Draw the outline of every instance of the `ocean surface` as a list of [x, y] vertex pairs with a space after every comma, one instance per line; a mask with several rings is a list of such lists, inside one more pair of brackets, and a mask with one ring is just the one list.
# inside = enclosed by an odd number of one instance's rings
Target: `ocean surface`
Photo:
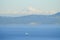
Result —
[[58, 24], [40, 24], [36, 25], [22, 24], [0, 24], [0, 40], [60, 40], [60, 25]]

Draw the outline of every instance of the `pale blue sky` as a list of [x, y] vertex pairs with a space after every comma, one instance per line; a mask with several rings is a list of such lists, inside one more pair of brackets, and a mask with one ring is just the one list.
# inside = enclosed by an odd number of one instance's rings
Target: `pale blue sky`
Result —
[[[56, 10], [56, 11], [60, 11], [60, 0], [0, 0], [0, 14], [2, 14], [2, 13], [5, 14], [7, 11], [12, 11], [13, 9], [14, 11], [19, 11], [22, 10], [24, 7], [25, 9], [28, 8], [29, 6], [32, 6], [33, 8], [40, 9], [40, 10], [46, 10], [47, 12], [48, 10]], [[6, 11], [6, 12], [5, 11]], [[5, 12], [5, 13], [4, 13]], [[8, 14], [9, 14], [9, 13]]]

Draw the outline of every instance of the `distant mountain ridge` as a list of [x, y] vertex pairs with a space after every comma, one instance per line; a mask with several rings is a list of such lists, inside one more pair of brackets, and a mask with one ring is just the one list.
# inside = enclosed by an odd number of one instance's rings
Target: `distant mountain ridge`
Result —
[[54, 15], [56, 16], [60, 16], [60, 12], [59, 12]]
[[18, 17], [4, 17], [0, 16], [0, 24], [28, 24], [32, 23], [43, 24], [60, 24], [60, 12], [57, 13], [53, 15], [31, 15]]

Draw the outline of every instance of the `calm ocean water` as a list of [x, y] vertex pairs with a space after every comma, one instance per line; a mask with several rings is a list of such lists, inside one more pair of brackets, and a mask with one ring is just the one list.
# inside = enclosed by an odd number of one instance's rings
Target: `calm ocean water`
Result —
[[58, 24], [44, 24], [36, 25], [22, 24], [7, 24], [9, 25], [5, 24], [7, 25], [0, 25], [0, 40], [60, 40], [60, 25]]

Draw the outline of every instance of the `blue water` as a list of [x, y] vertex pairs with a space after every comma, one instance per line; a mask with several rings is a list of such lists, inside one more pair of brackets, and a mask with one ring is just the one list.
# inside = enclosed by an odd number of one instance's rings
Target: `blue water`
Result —
[[[4, 25], [0, 25], [0, 40], [60, 40], [60, 25], [58, 24], [40, 24], [36, 25], [22, 24], [7, 24], [9, 25], [6, 24]], [[26, 33], [27, 33], [27, 34], [26, 35]]]

